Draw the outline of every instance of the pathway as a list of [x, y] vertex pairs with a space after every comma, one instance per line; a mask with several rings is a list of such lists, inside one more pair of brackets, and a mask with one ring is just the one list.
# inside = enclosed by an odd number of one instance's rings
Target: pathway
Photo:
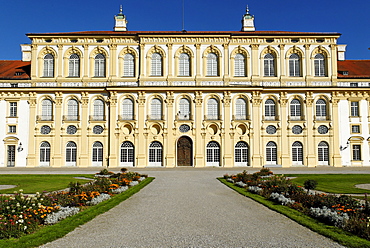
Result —
[[138, 193], [114, 208], [68, 234], [63, 238], [47, 244], [41, 247], [77, 247], [81, 248], [86, 247], [187, 247], [324, 247], [343, 247], [336, 243], [305, 228], [285, 217], [264, 207], [250, 199], [240, 195], [219, 182], [215, 177], [220, 176], [219, 171], [159, 171], [148, 171], [150, 176], [157, 177], [154, 181]]

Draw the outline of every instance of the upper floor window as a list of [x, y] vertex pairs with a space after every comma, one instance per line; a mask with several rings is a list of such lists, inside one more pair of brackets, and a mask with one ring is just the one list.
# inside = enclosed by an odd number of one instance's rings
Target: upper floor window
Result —
[[151, 63], [151, 76], [162, 76], [162, 56], [158, 53], [153, 53]]
[[104, 120], [104, 114], [105, 116], [104, 109], [104, 102], [102, 100], [98, 99], [96, 100], [95, 100], [93, 105], [94, 109], [93, 116], [94, 120]]
[[214, 98], [210, 98], [207, 103], [207, 119], [210, 120], [217, 120], [219, 117], [219, 110], [218, 101]]
[[315, 76], [319, 77], [323, 77], [326, 76], [325, 73], [326, 70], [325, 65], [325, 58], [323, 54], [316, 54], [314, 58], [314, 64], [315, 72]]
[[289, 58], [289, 75], [292, 77], [299, 77], [301, 75], [300, 68], [300, 58], [298, 54], [294, 53]]
[[207, 76], [218, 76], [218, 57], [217, 55], [213, 53], [209, 53], [207, 56]]
[[320, 99], [316, 101], [316, 116], [319, 117], [326, 117], [327, 113], [327, 110], [326, 101], [322, 99]]
[[69, 60], [69, 77], [79, 77], [80, 75], [80, 57], [76, 54], [71, 54]]
[[178, 115], [180, 120], [189, 120], [190, 118], [190, 103], [188, 99], [184, 98], [181, 98], [179, 104], [179, 110]]
[[190, 58], [188, 54], [184, 53], [181, 53], [179, 57], [179, 76], [190, 76]]
[[123, 100], [122, 107], [122, 118], [120, 119], [127, 120], [133, 120], [134, 118], [134, 108], [133, 101], [131, 99], [127, 98]]
[[78, 120], [79, 111], [78, 110], [78, 102], [76, 100], [72, 99], [70, 99], [67, 104], [67, 113], [68, 117], [66, 118], [69, 120]]
[[275, 101], [271, 99], [267, 99], [265, 102], [265, 117], [275, 117]]
[[246, 120], [247, 118], [247, 105], [245, 100], [241, 98], [239, 98], [236, 100], [235, 107], [235, 119], [238, 120]]
[[104, 55], [100, 53], [95, 56], [95, 77], [105, 77], [105, 74], [106, 60]]
[[44, 99], [42, 102], [42, 120], [52, 120], [53, 114], [53, 108], [52, 101], [48, 99]]
[[162, 118], [162, 103], [160, 99], [156, 98], [153, 98], [151, 102], [151, 119], [154, 120], [161, 120]]
[[301, 104], [299, 100], [298, 99], [294, 99], [291, 101], [290, 108], [290, 115], [293, 117], [297, 117], [301, 116]]
[[17, 102], [10, 102], [9, 105], [10, 103], [9, 107], [10, 106], [9, 116], [12, 117], [17, 117]]
[[54, 77], [54, 56], [51, 54], [46, 54], [44, 58], [44, 67], [43, 76], [46, 77]]
[[359, 102], [357, 101], [352, 101], [351, 104], [351, 116], [355, 117], [359, 117]]
[[124, 58], [124, 63], [123, 76], [126, 77], [134, 77], [135, 75], [134, 56], [131, 54], [127, 53], [126, 55], [125, 53], [123, 60]]
[[237, 77], [242, 77], [246, 76], [245, 59], [244, 55], [239, 53], [235, 55], [235, 67], [234, 65], [235, 75]]
[[275, 60], [274, 56], [270, 53], [269, 53], [264, 56], [264, 76], [268, 77], [272, 77], [275, 76]]

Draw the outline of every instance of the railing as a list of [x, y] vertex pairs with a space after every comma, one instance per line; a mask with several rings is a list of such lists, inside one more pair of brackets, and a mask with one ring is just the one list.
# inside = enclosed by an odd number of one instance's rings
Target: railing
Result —
[[164, 120], [164, 116], [162, 115], [147, 115], [147, 120]]
[[80, 119], [80, 117], [79, 116], [71, 115], [63, 115], [63, 121], [79, 121]]
[[37, 115], [36, 118], [37, 121], [53, 121], [53, 116], [51, 115]]
[[220, 115], [216, 116], [218, 115], [205, 115], [204, 118], [204, 120], [221, 120], [222, 118], [222, 116]]
[[233, 115], [233, 120], [250, 120], [250, 115]]
[[179, 121], [184, 120], [193, 120], [193, 115], [191, 114], [183, 115], [185, 114], [177, 114], [175, 118], [177, 120], [181, 120]]
[[104, 115], [90, 115], [89, 118], [90, 121], [104, 121], [106, 120], [106, 116]]
[[135, 120], [135, 115], [119, 115], [119, 119], [120, 121], [129, 120]]

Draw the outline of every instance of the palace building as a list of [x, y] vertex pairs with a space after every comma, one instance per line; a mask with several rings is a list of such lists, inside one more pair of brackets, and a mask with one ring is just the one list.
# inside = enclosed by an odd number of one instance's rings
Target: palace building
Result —
[[22, 61], [0, 61], [0, 139], [4, 142], [0, 147], [0, 167], [76, 166], [81, 167], [103, 166], [116, 167], [176, 167], [181, 166], [204, 167], [209, 166], [236, 167], [240, 166], [261, 167], [370, 166], [370, 60], [345, 60], [346, 45], [337, 44], [340, 33], [285, 32], [281, 31], [255, 31], [254, 17], [247, 11], [242, 18], [241, 31], [128, 31], [126, 17], [121, 11], [115, 18], [114, 31], [94, 31], [59, 33], [27, 33], [31, 44], [21, 45]]

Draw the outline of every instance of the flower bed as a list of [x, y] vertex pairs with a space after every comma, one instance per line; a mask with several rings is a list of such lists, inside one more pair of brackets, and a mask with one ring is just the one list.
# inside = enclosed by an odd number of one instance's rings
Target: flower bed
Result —
[[46, 192], [42, 194], [38, 193], [34, 195], [24, 195], [21, 190], [11, 195], [0, 195], [0, 239], [17, 238], [23, 235], [28, 234], [33, 232], [43, 225], [49, 225], [54, 224], [67, 217], [73, 215], [86, 208], [97, 204], [108, 199], [114, 194], [118, 194], [123, 192], [132, 186], [137, 185], [139, 181], [144, 180], [147, 176], [132, 172], [123, 171], [123, 173], [111, 174], [109, 178], [98, 178], [84, 185], [77, 183], [70, 183], [69, 190], [49, 193]]
[[245, 189], [254, 194], [257, 194], [278, 204], [285, 205], [301, 212], [323, 222], [323, 223], [339, 227], [360, 237], [370, 240], [370, 208], [367, 199], [362, 203], [358, 200], [346, 195], [337, 196], [332, 194], [310, 194], [303, 188], [295, 184], [289, 179], [283, 176], [277, 176], [267, 169], [262, 169], [261, 171], [253, 174], [249, 174], [245, 171], [234, 175], [223, 175], [228, 182], [232, 182], [234, 185]]

